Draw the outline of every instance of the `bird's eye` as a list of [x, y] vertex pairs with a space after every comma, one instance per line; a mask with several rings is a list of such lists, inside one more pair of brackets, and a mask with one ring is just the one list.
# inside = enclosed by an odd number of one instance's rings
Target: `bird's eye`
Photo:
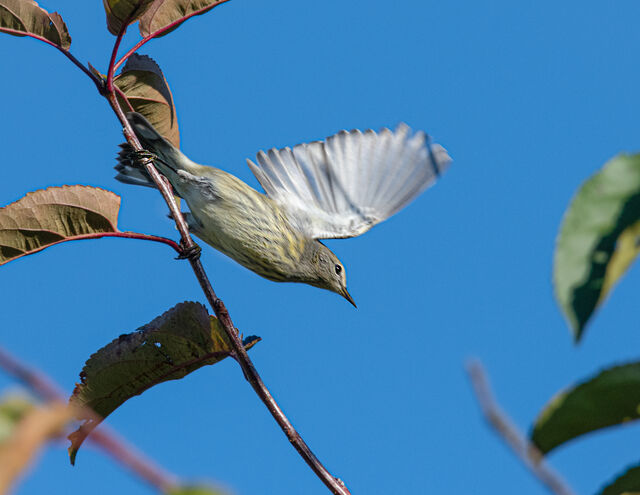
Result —
[[342, 271], [342, 266], [338, 264], [336, 264], [335, 267], [335, 271], [337, 275], [340, 275]]

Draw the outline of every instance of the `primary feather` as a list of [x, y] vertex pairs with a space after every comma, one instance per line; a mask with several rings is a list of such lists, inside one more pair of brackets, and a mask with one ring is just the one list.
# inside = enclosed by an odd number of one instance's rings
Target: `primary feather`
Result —
[[257, 165], [247, 159], [248, 165], [269, 196], [288, 212], [290, 220], [300, 231], [314, 239], [356, 237], [396, 213], [434, 182], [449, 166], [451, 160], [443, 146], [429, 143], [428, 137], [422, 131], [413, 135], [408, 125], [400, 124], [394, 132], [384, 129], [378, 133], [371, 131], [343, 131], [325, 140], [262, 152], [257, 153]]

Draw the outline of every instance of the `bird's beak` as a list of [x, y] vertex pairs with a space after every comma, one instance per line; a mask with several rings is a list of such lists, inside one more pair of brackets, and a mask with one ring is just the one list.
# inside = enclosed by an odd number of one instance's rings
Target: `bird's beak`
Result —
[[345, 288], [344, 287], [341, 291], [341, 295], [355, 307], [357, 308], [356, 304], [353, 299]]

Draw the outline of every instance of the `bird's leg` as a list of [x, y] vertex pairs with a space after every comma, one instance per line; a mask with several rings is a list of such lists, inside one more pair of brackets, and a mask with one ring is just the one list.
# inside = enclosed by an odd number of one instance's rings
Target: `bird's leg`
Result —
[[132, 150], [129, 155], [129, 157], [133, 162], [137, 163], [142, 166], [144, 166], [149, 163], [157, 160], [158, 156], [150, 151], [142, 149], [144, 150]]

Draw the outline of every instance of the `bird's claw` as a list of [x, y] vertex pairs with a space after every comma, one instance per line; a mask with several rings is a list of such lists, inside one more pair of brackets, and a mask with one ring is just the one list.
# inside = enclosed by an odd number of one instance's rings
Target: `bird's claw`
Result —
[[144, 166], [145, 165], [158, 159], [157, 155], [147, 150], [136, 150], [132, 151], [130, 157], [133, 161], [138, 163]]
[[201, 246], [195, 244], [190, 247], [186, 248], [183, 247], [181, 253], [175, 258], [178, 260], [188, 259], [194, 261], [200, 258], [201, 252]]

